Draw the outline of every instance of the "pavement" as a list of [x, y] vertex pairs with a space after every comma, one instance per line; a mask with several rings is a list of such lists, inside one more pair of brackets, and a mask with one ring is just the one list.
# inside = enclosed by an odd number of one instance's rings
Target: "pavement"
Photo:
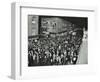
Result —
[[88, 64], [88, 41], [87, 40], [83, 40], [83, 41], [80, 48], [79, 56], [77, 62], [77, 64]]

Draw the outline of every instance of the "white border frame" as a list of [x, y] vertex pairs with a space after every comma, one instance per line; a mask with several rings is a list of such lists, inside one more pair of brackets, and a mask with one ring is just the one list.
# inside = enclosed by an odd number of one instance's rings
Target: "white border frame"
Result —
[[[12, 15], [11, 24], [12, 22], [11, 27], [12, 27], [11, 30], [12, 34], [11, 35], [11, 42], [12, 40], [11, 45], [12, 43], [11, 50], [12, 50], [11, 53], [12, 54], [11, 57], [12, 62], [11, 65], [11, 77], [14, 79], [27, 79], [32, 76], [25, 76], [28, 78], [26, 78], [22, 76], [22, 71], [21, 73], [22, 69], [21, 71], [22, 67], [21, 69], [22, 63], [20, 63], [22, 58], [20, 57], [23, 57], [19, 54], [21, 54], [21, 37], [22, 39], [21, 34], [21, 27], [20, 29], [21, 25], [21, 11], [22, 7], [27, 8], [32, 8], [47, 9], [51, 9], [62, 10], [77, 11], [83, 11], [92, 12], [96, 13], [96, 8], [89, 7], [91, 8], [87, 7], [86, 8], [84, 7], [75, 7], [69, 6], [66, 8], [61, 8], [63, 7], [57, 8], [59, 7], [53, 7], [55, 8], [52, 7], [48, 8], [50, 7], [46, 7], [43, 5], [42, 4], [40, 8], [40, 5], [35, 4], [31, 3], [12, 3], [12, 10], [11, 15], [12, 13], [11, 17]], [[87, 74], [86, 72], [85, 74]]]

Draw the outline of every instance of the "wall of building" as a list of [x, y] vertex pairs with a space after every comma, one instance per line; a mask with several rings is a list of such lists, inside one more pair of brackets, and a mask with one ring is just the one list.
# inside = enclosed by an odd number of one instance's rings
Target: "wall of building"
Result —
[[28, 18], [28, 36], [31, 36], [39, 34], [38, 33], [38, 19], [39, 17], [34, 15], [33, 17], [33, 15], [29, 15]]
[[[49, 33], [51, 32], [52, 33], [56, 33], [64, 31], [69, 29], [69, 27], [70, 29], [72, 24], [66, 20], [62, 19], [64, 18], [54, 17], [49, 18], [47, 17], [48, 18], [44, 17], [46, 18], [41, 18], [41, 24], [42, 22], [40, 29], [48, 28], [47, 29], [46, 31]], [[45, 31], [46, 30], [42, 31], [45, 32]]]

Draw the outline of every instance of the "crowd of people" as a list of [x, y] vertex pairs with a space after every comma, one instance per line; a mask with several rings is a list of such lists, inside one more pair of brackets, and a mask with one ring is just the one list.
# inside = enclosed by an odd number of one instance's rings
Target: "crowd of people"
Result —
[[82, 28], [81, 30], [77, 29], [78, 30], [75, 30], [67, 32], [55, 34], [49, 34], [42, 37], [39, 36], [41, 35], [36, 36], [35, 38], [33, 37], [29, 38], [28, 43], [28, 66], [40, 66], [55, 65], [67, 65], [76, 64], [77, 62], [78, 57], [79, 53], [80, 46], [82, 42], [83, 32]]

